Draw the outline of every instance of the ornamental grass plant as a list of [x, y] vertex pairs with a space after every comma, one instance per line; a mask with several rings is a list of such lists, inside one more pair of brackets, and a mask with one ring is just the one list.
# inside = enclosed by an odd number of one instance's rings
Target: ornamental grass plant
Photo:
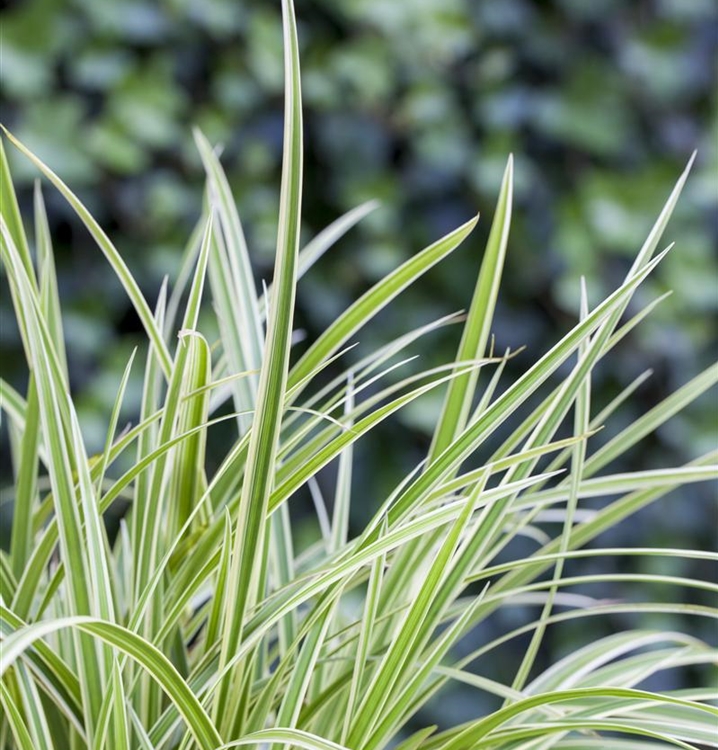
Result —
[[[715, 667], [718, 651], [689, 632], [642, 627], [587, 640], [542, 670], [537, 659], [548, 630], [623, 613], [681, 615], [684, 623], [717, 616], [718, 610], [691, 598], [695, 590], [715, 601], [715, 582], [667, 574], [572, 573], [573, 561], [636, 558], [717, 561], [714, 550], [602, 547], [603, 534], [681, 486], [717, 478], [718, 450], [664, 469], [615, 473], [610, 467], [640, 441], [717, 383], [718, 365], [706, 370], [606, 441], [599, 431], [641, 382], [635, 382], [608, 404], [591, 401], [592, 372], [659, 301], [636, 311], [631, 299], [649, 274], [660, 273], [661, 237], [689, 173], [681, 175], [622, 284], [596, 306], [583, 288], [577, 324], [511, 382], [503, 372], [510, 353], [492, 339], [492, 324], [509, 237], [514, 163], [508, 159], [474, 293], [465, 313], [426, 323], [360, 358], [349, 351], [362, 328], [409, 286], [456, 250], [476, 225], [477, 216], [422, 250], [375, 284], [300, 353], [292, 338], [296, 286], [315, 261], [374, 207], [367, 203], [337, 220], [300, 250], [303, 134], [297, 29], [291, 0], [284, 0], [285, 90], [284, 148], [274, 278], [258, 293], [243, 230], [218, 153], [199, 131], [194, 134], [207, 178], [206, 201], [175, 288], [161, 287], [153, 309], [110, 239], [62, 179], [9, 133], [5, 136], [67, 200], [110, 264], [143, 325], [147, 346], [129, 354], [101, 454], [88, 455], [69, 382], [60, 299], [42, 190], [36, 189], [32, 232], [23, 226], [4, 147], [2, 153], [2, 260], [27, 361], [28, 379], [24, 394], [2, 380], [2, 410], [11, 435], [14, 510], [9, 551], [0, 553], [2, 748], [94, 750], [260, 748], [447, 750], [718, 747], [718, 689], [706, 684], [658, 692], [647, 687], [659, 673], [690, 668], [700, 675]], [[372, 439], [376, 426], [431, 391], [443, 394], [427, 455], [382, 498], [359, 497], [353, 490], [354, 445]], [[437, 693], [453, 682], [496, 697], [498, 708], [457, 726], [408, 728]], [[405, 366], [438, 328], [463, 327], [455, 359], [430, 369]], [[506, 607], [529, 606], [530, 620], [458, 657], [455, 647]], [[312, 491], [318, 540], [299, 550], [290, 505], [306, 486]], [[597, 599], [580, 592], [585, 585], [622, 582], [662, 593], [658, 600]], [[522, 644], [520, 666], [508, 682], [480, 670], [481, 658], [518, 642]], [[128, 427], [119, 422], [130, 376], [142, 371], [142, 410]], [[233, 436], [210, 471], [208, 437], [222, 424]], [[359, 502], [372, 516], [358, 535], [350, 533], [350, 509]], [[330, 495], [319, 490], [318, 473], [333, 464], [337, 479]], [[529, 535], [536, 543], [533, 555], [515, 555], [516, 540]], [[217, 340], [203, 332], [201, 321], [209, 309], [216, 318]], [[109, 535], [106, 516], [121, 514], [118, 532]], [[471, 460], [480, 449], [490, 457], [478, 465]]]

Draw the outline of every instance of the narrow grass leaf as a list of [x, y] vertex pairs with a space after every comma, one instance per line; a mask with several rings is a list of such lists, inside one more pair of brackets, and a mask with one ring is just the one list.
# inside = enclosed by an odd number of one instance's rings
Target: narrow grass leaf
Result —
[[[206, 172], [211, 203], [218, 217], [218, 231], [215, 235], [210, 260], [210, 282], [217, 311], [222, 343], [230, 373], [258, 371], [261, 366], [264, 345], [259, 304], [244, 233], [227, 178], [216, 155], [206, 139], [199, 130], [195, 129], [194, 136]], [[241, 412], [254, 409], [257, 393], [257, 377], [254, 375], [232, 382], [236, 411]], [[238, 417], [241, 432], [245, 432], [251, 421], [246, 417]]]
[[[579, 488], [583, 474], [586, 451], [586, 441], [579, 441], [572, 447], [572, 460], [569, 489], [563, 528], [561, 536], [560, 554], [568, 551], [571, 531], [573, 526], [578, 503]], [[525, 653], [511, 686], [514, 691], [519, 692], [524, 688], [536, 659], [545, 634], [545, 625], [540, 625], [533, 632], [531, 641]], [[589, 370], [580, 383], [576, 401], [573, 430], [575, 435], [585, 434], [589, 428], [590, 401], [591, 387]], [[543, 622], [551, 614], [559, 582], [563, 577], [564, 559], [561, 555], [557, 560], [553, 575], [553, 584], [550, 589], [540, 618]], [[582, 320], [588, 316], [588, 301], [585, 283], [582, 278], [581, 291], [581, 305], [580, 316]], [[588, 355], [588, 341], [579, 346], [578, 354], [579, 360]], [[508, 704], [511, 699], [507, 699], [504, 705]]]
[[8, 161], [3, 142], [0, 139], [0, 205], [3, 217], [7, 224], [9, 233], [17, 249], [18, 254], [28, 276], [36, 283], [30, 251], [15, 191]]
[[[107, 616], [108, 611], [104, 605], [108, 604], [105, 580], [106, 571], [102, 565], [93, 570], [84, 551], [89, 543], [93, 563], [105, 556], [95, 533], [98, 529], [96, 511], [85, 484], [81, 495], [83, 515], [91, 529], [85, 540], [81, 532], [82, 524], [75, 491], [70, 452], [72, 452], [78, 473], [84, 474], [86, 459], [83, 448], [78, 444], [75, 422], [66, 424], [66, 415], [72, 408], [48, 335], [40, 317], [39, 302], [17, 254], [11, 238], [5, 233], [4, 256], [13, 283], [18, 293], [18, 299], [26, 325], [28, 356], [36, 377], [42, 429], [48, 446], [49, 469], [58, 522], [63, 560], [69, 571], [69, 607], [72, 614]], [[79, 670], [84, 703], [88, 711], [87, 721], [90, 734], [100, 706], [104, 659], [98, 657], [95, 645], [86, 639], [80, 638]]]
[[[263, 547], [269, 497], [271, 491], [286, 388], [296, 285], [297, 259], [300, 224], [303, 157], [301, 96], [297, 31], [292, 3], [285, 0], [282, 5], [285, 49], [285, 125], [279, 220], [275, 266], [275, 291], [272, 296], [264, 358], [262, 362], [255, 413], [253, 418], [246, 472], [243, 484], [230, 577], [228, 606], [223, 637], [220, 666], [224, 666], [235, 651], [242, 636], [247, 608], [254, 605], [258, 593], [255, 588], [264, 553]], [[226, 713], [226, 701], [231, 680], [225, 679], [217, 695], [215, 716], [223, 716], [225, 725], [234, 723], [232, 716]]]
[[167, 376], [170, 371], [171, 359], [164, 342], [161, 331], [156, 325], [150, 309], [130, 271], [121, 256], [108, 237], [78, 198], [58, 176], [34, 154], [3, 127], [1, 126], [10, 141], [51, 181], [72, 207], [88, 229], [109, 262], [131, 300], [148, 336], [156, 348], [162, 369]]
[[[513, 157], [509, 157], [503, 178], [495, 213], [471, 304], [456, 357], [457, 361], [483, 358], [488, 342], [505, 258], [511, 219], [513, 183]], [[466, 426], [475, 392], [479, 373], [473, 372], [456, 379], [449, 384], [443, 407], [433, 436], [428, 458], [429, 465], [436, 456], [443, 452], [454, 439]]]
[[329, 326], [312, 345], [292, 369], [289, 380], [289, 387], [293, 389], [293, 396], [297, 397], [299, 384], [317, 367], [394, 298], [424, 273], [449, 254], [464, 240], [473, 229], [478, 219], [477, 216], [414, 256], [393, 272], [379, 282], [352, 305]]
[[65, 347], [65, 338], [63, 333], [62, 318], [54, 256], [48, 220], [39, 180], [36, 180], [34, 188], [35, 239], [37, 251], [37, 265], [39, 273], [41, 296], [45, 319], [49, 328], [63, 374], [68, 379], [67, 357]]
[[3, 708], [3, 714], [5, 719], [19, 750], [37, 750], [34, 741], [26, 724], [21, 710], [15, 701], [9, 689], [4, 682], [0, 682], [0, 702]]
[[10, 538], [10, 557], [12, 572], [17, 579], [21, 576], [26, 565], [32, 548], [33, 532], [33, 510], [38, 500], [37, 481], [39, 462], [40, 424], [40, 410], [35, 376], [30, 373], [25, 413], [25, 422], [20, 443], [19, 460], [16, 469], [15, 485], [16, 489], [13, 507], [13, 514]]
[[29, 731], [33, 739], [34, 745], [38, 750], [52, 750], [55, 746], [39, 692], [27, 668], [21, 664], [17, 664], [15, 672], [24, 710], [24, 714], [27, 719]]
[[205, 639], [205, 652], [214, 646], [220, 636], [220, 626], [224, 617], [226, 603], [228, 595], [227, 588], [231, 563], [231, 555], [232, 547], [231, 542], [232, 522], [227, 509], [224, 510], [224, 526], [223, 539], [220, 549], [220, 557], [210, 612]]
[[27, 626], [5, 638], [0, 663], [0, 675], [4, 674], [34, 642], [60, 629], [71, 628], [90, 634], [104, 643], [121, 651], [137, 662], [155, 679], [175, 705], [186, 722], [201, 750], [214, 750], [222, 744], [222, 739], [198, 700], [170, 662], [157, 648], [136, 634], [119, 625], [94, 618], [79, 616], [53, 620]]
[[625, 303], [639, 283], [651, 272], [664, 256], [664, 252], [618, 289], [598, 306], [594, 310], [499, 397], [475, 423], [469, 425], [441, 455], [437, 457], [432, 465], [406, 488], [392, 509], [391, 515], [393, 519], [404, 514], [455, 467], [468, 457], [495, 428], [499, 422], [506, 420], [511, 413], [548, 378], [551, 373], [573, 353], [584, 339], [588, 336], [609, 316]]
[[411, 657], [421, 634], [426, 628], [425, 620], [431, 603], [446, 579], [446, 570], [451, 558], [455, 553], [460, 539], [470, 520], [484, 485], [481, 481], [472, 491], [455, 523], [451, 527], [424, 578], [423, 584], [405, 618], [400, 631], [382, 660], [372, 680], [354, 717], [347, 741], [350, 746], [363, 747], [368, 734], [381, 717], [382, 707], [386, 702], [394, 685], [400, 680], [404, 666]]
[[382, 581], [386, 564], [386, 555], [382, 554], [376, 558], [372, 564], [365, 602], [363, 617], [360, 628], [346, 709], [342, 727], [341, 742], [346, 743], [352, 720], [355, 715], [366, 668], [369, 664], [368, 658], [373, 640], [375, 624], [378, 618]]
[[[587, 698], [621, 698], [638, 701], [648, 701], [655, 704], [678, 705], [696, 709], [718, 719], [718, 709], [673, 698], [661, 694], [625, 688], [606, 687], [598, 688], [578, 688], [562, 691], [552, 691], [551, 693], [525, 698], [497, 711], [485, 718], [473, 723], [449, 742], [442, 746], [442, 750], [462, 750], [466, 747], [487, 739], [499, 728], [528, 709], [543, 705], [548, 705]], [[559, 727], [564, 722], [558, 722]]]
[[331, 741], [326, 740], [299, 729], [274, 728], [257, 731], [241, 739], [230, 742], [217, 748], [216, 750], [227, 750], [231, 748], [262, 743], [271, 743], [302, 748], [306, 750], [349, 750], [349, 748]]
[[633, 422], [587, 459], [585, 469], [586, 476], [591, 476], [626, 451], [644, 437], [656, 429], [718, 382], [718, 364], [714, 364], [690, 380], [680, 388]]

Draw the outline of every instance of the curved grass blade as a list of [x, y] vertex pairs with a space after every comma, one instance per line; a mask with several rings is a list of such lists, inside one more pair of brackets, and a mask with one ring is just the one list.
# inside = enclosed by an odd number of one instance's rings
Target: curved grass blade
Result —
[[[510, 720], [530, 708], [586, 698], [621, 698], [638, 701], [647, 701], [653, 704], [661, 704], [683, 706], [703, 712], [718, 719], [718, 708], [693, 703], [661, 694], [626, 688], [602, 687], [600, 688], [576, 688], [572, 690], [554, 691], [550, 693], [525, 698], [495, 712], [489, 716], [474, 723], [458, 734], [450, 741], [440, 747], [444, 750], [460, 750], [486, 740], [500, 727]], [[590, 722], [585, 726], [592, 726]], [[569, 723], [567, 728], [572, 728]]]
[[221, 746], [216, 750], [227, 750], [237, 747], [262, 743], [271, 743], [300, 748], [304, 750], [349, 750], [349, 748], [331, 741], [326, 740], [299, 729], [274, 728], [261, 730], [248, 735], [242, 739], [231, 742]]
[[0, 657], [0, 676], [36, 641], [58, 630], [69, 628], [81, 631], [95, 637], [103, 643], [120, 651], [139, 663], [156, 681], [176, 706], [202, 750], [213, 750], [222, 745], [222, 739], [200, 703], [171, 663], [156, 647], [133, 632], [119, 625], [91, 617], [77, 616], [48, 621], [28, 626], [11, 634], [4, 639], [2, 653]]
[[389, 303], [396, 296], [437, 263], [448, 255], [467, 237], [479, 219], [475, 217], [408, 260], [404, 264], [384, 278], [354, 303], [320, 335], [292, 369], [288, 384], [292, 391], [292, 397], [296, 398], [306, 377], [326, 359], [330, 356], [361, 327]]
[[150, 339], [156, 348], [163, 372], [169, 377], [171, 367], [171, 359], [161, 332], [154, 320], [152, 313], [135, 280], [121, 256], [108, 237], [78, 198], [58, 176], [34, 154], [2, 126], [0, 125], [8, 138], [55, 186], [66, 199], [90, 232], [118, 277], [133, 305]]

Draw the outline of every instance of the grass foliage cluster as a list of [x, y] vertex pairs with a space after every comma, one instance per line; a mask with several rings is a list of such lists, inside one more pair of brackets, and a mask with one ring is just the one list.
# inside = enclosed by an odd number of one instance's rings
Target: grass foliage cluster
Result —
[[[407, 287], [457, 248], [477, 223], [474, 218], [412, 257], [350, 306], [298, 357], [292, 357], [292, 319], [297, 281], [323, 253], [373, 207], [361, 205], [299, 249], [302, 190], [302, 109], [296, 24], [291, 0], [284, 0], [285, 130], [274, 283], [257, 295], [240, 220], [216, 152], [198, 131], [195, 139], [207, 173], [206, 209], [186, 252], [184, 271], [171, 293], [163, 286], [153, 311], [109, 238], [59, 176], [11, 136], [11, 140], [60, 191], [92, 234], [130, 298], [148, 336], [145, 362], [130, 357], [109, 422], [104, 452], [89, 458], [70, 392], [59, 295], [41, 190], [36, 191], [33, 254], [20, 215], [4, 150], [2, 154], [2, 256], [30, 373], [25, 396], [2, 381], [2, 407], [11, 431], [15, 485], [11, 548], [0, 556], [2, 643], [0, 748], [218, 749], [224, 747], [425, 750], [716, 747], [716, 691], [704, 687], [651, 693], [644, 682], [664, 670], [715, 664], [716, 649], [688, 634], [645, 629], [622, 631], [575, 649], [542, 672], [535, 661], [548, 627], [629, 611], [716, 618], [715, 609], [683, 601], [682, 590], [717, 591], [709, 581], [639, 573], [622, 576], [638, 586], [650, 583], [666, 594], [661, 601], [595, 600], [571, 591], [583, 583], [616, 581], [617, 574], [568, 576], [567, 563], [578, 557], [657, 556], [716, 561], [712, 552], [672, 549], [602, 549], [591, 541], [679, 486], [716, 477], [717, 450], [684, 465], [616, 475], [603, 469], [718, 381], [718, 367], [711, 367], [594, 451], [591, 439], [639, 382], [598, 411], [591, 402], [591, 371], [654, 305], [625, 317], [634, 292], [669, 251], [655, 252], [688, 173], [681, 177], [622, 285], [594, 308], [583, 291], [580, 322], [512, 384], [502, 382], [504, 357], [495, 353], [490, 333], [511, 223], [513, 164], [508, 162], [473, 298], [465, 316], [451, 316], [407, 333], [333, 375], [355, 334]], [[392, 414], [436, 388], [446, 392], [428, 454], [376, 507], [372, 520], [356, 538], [348, 533], [352, 497], [353, 446]], [[499, 698], [501, 708], [461, 725], [406, 733], [406, 725], [439, 690], [456, 681]], [[455, 360], [401, 379], [390, 375], [431, 331], [448, 324], [464, 325]], [[458, 659], [452, 648], [500, 608], [519, 604], [535, 607], [535, 619]], [[295, 555], [288, 502], [306, 484], [312, 489], [320, 540]], [[528, 634], [527, 645], [514, 679], [504, 683], [471, 667], [478, 658]], [[120, 411], [132, 368], [144, 367], [142, 408], [138, 423], [119, 430]], [[208, 433], [220, 422], [233, 424], [236, 437], [211, 475], [205, 459]], [[198, 327], [200, 305], [210, 297], [219, 324], [219, 341], [208, 341]], [[116, 537], [110, 541], [102, 517], [123, 501], [130, 504]], [[338, 467], [333, 498], [319, 492], [316, 475], [333, 461]], [[535, 555], [511, 556], [512, 542], [527, 534], [537, 542]], [[490, 442], [498, 446], [483, 466], [467, 468], [467, 459]], [[512, 415], [529, 404], [529, 415], [499, 440]], [[611, 497], [590, 514], [581, 510], [582, 499]]]

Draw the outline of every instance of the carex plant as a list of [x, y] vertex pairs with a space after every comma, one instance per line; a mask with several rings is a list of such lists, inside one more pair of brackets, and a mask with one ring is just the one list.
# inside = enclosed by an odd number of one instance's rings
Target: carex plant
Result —
[[[348, 352], [358, 332], [393, 299], [461, 244], [477, 222], [474, 218], [414, 255], [367, 291], [297, 356], [291, 347], [295, 291], [300, 278], [327, 249], [375, 206], [366, 204], [343, 216], [300, 250], [302, 195], [302, 111], [296, 22], [291, 0], [284, 0], [285, 92], [284, 146], [275, 266], [271, 287], [257, 291], [237, 209], [215, 150], [199, 132], [194, 133], [207, 178], [206, 201], [175, 288], [163, 286], [152, 310], [115, 246], [62, 179], [9, 133], [6, 137], [68, 201], [112, 267], [144, 327], [147, 347], [128, 356], [100, 455], [88, 456], [70, 388], [53, 248], [40, 187], [36, 188], [32, 232], [22, 222], [4, 149], [2, 153], [2, 259], [29, 371], [24, 393], [2, 381], [2, 408], [10, 436], [14, 510], [9, 551], [0, 553], [2, 631], [0, 748], [33, 749], [307, 748], [311, 750], [420, 750], [718, 747], [716, 691], [704, 686], [658, 693], [645, 687], [661, 671], [715, 665], [716, 649], [687, 633], [641, 627], [580, 644], [542, 672], [536, 658], [549, 628], [629, 612], [680, 614], [684, 623], [717, 616], [715, 608], [692, 602], [690, 591], [717, 592], [710, 580], [627, 573], [622, 578], [661, 594], [658, 601], [597, 600], [571, 593], [586, 583], [615, 583], [616, 574], [568, 575], [575, 558], [638, 556], [716, 561], [713, 552], [666, 548], [602, 548], [594, 539], [678, 487], [715, 478], [718, 450], [660, 470], [612, 473], [612, 462], [717, 382], [718, 366], [706, 370], [607, 441], [596, 435], [639, 382], [607, 404], [593, 404], [592, 371], [650, 310], [630, 306], [636, 290], [661, 262], [660, 238], [688, 175], [682, 174], [621, 286], [594, 307], [584, 289], [577, 325], [511, 382], [490, 336], [511, 219], [513, 166], [509, 157], [472, 299], [464, 313], [428, 323], [361, 357]], [[354, 443], [373, 440], [375, 426], [434, 389], [444, 394], [427, 456], [384, 497], [370, 499], [373, 515], [363, 531], [349, 534]], [[460, 725], [406, 730], [436, 693], [453, 682], [494, 697], [496, 707]], [[401, 377], [401, 363], [424, 347], [427, 335], [448, 324], [464, 327], [454, 360]], [[453, 647], [470, 633], [496, 633], [482, 627], [499, 609], [522, 603], [533, 613], [519, 628], [480, 639], [478, 648], [459, 659]], [[317, 542], [296, 554], [289, 506], [308, 484], [316, 506]], [[480, 657], [519, 642], [522, 650], [516, 674], [502, 681], [474, 666]], [[118, 424], [130, 373], [142, 370], [142, 407], [129, 428]], [[205, 460], [208, 433], [221, 421], [234, 432], [213, 473]], [[198, 325], [200, 307], [212, 303], [220, 338], [210, 341]], [[317, 473], [333, 462], [337, 468], [333, 490], [318, 492]], [[104, 515], [127, 505], [117, 536], [108, 537]], [[520, 534], [535, 539], [535, 553], [522, 558], [511, 553]], [[581, 513], [583, 500], [604, 497], [591, 514]], [[470, 460], [480, 450], [490, 454], [480, 467]]]

